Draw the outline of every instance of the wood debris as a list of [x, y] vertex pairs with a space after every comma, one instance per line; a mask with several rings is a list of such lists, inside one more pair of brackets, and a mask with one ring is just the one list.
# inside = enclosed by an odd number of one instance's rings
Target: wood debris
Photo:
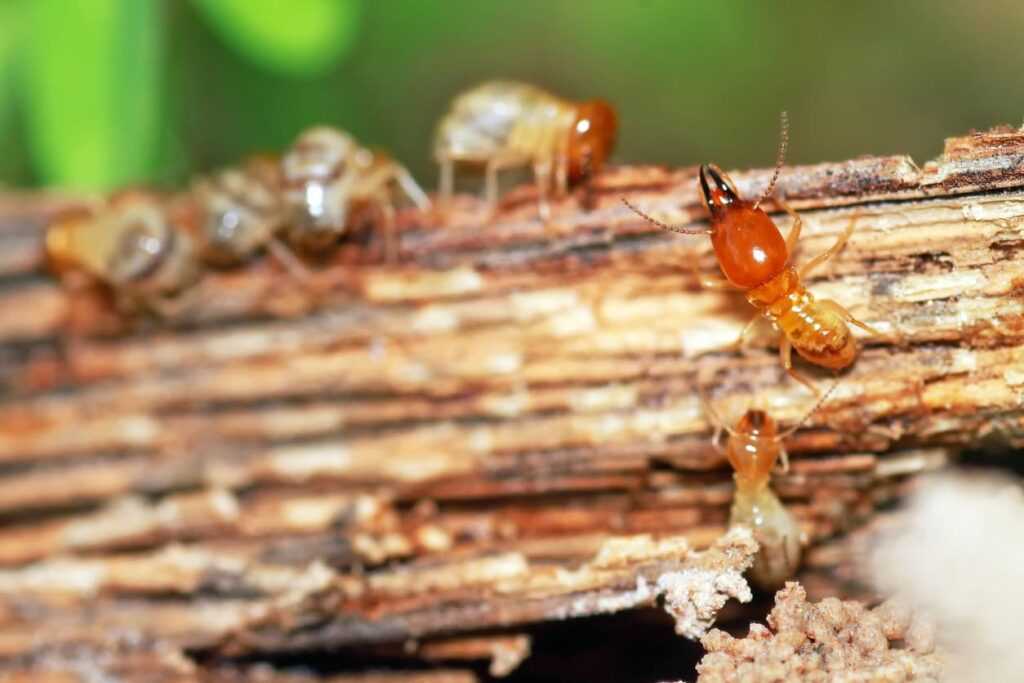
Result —
[[797, 583], [791, 582], [776, 595], [774, 608], [768, 617], [768, 627], [753, 623], [746, 638], [737, 639], [716, 628], [701, 640], [708, 653], [698, 665], [698, 683], [722, 683], [741, 680], [752, 683], [786, 681], [831, 681], [846, 683], [882, 681], [936, 683], [942, 678], [943, 658], [935, 653], [934, 628], [925, 617], [895, 603], [885, 603], [870, 611], [858, 602], [827, 598], [816, 604], [807, 602], [805, 590]]

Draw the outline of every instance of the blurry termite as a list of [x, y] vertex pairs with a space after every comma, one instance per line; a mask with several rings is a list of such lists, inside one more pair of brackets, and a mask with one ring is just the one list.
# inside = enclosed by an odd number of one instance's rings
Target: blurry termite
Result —
[[[837, 371], [850, 366], [858, 355], [858, 345], [847, 324], [855, 325], [875, 336], [878, 331], [855, 317], [843, 306], [832, 300], [816, 300], [802, 282], [813, 270], [828, 261], [845, 246], [853, 231], [852, 221], [829, 249], [811, 259], [797, 270], [789, 260], [801, 233], [802, 219], [783, 200], [772, 195], [784, 159], [788, 133], [786, 115], [783, 111], [781, 140], [775, 171], [765, 192], [757, 202], [752, 203], [741, 198], [732, 182], [722, 170], [713, 164], [701, 165], [699, 172], [699, 184], [702, 198], [710, 216], [710, 227], [671, 226], [656, 220], [623, 199], [628, 207], [646, 220], [665, 230], [687, 235], [709, 235], [724, 278], [699, 277], [703, 286], [715, 289], [738, 289], [744, 291], [747, 299], [759, 312], [743, 329], [734, 346], [741, 347], [762, 315], [781, 333], [779, 350], [781, 363], [789, 374], [816, 393], [815, 386], [792, 368], [792, 349], [811, 363]], [[769, 198], [791, 216], [792, 226], [786, 239], [760, 204]]]
[[[779, 424], [763, 410], [749, 408], [732, 428], [714, 408], [702, 385], [700, 393], [704, 409], [715, 427], [714, 446], [719, 452], [723, 451], [734, 471], [735, 492], [730, 512], [730, 526], [742, 525], [750, 528], [761, 547], [750, 570], [751, 578], [765, 590], [776, 590], [795, 574], [800, 562], [802, 534], [795, 520], [770, 487], [770, 475], [778, 462], [783, 473], [789, 469], [788, 457], [783, 442], [805, 423], [820, 407], [835, 387], [835, 382], [798, 422], [784, 431], [779, 431]], [[720, 438], [723, 429], [729, 436], [723, 449]]]
[[281, 200], [281, 185], [280, 164], [276, 159], [261, 156], [250, 158], [240, 166], [224, 169], [194, 181], [191, 190], [194, 207], [199, 212], [197, 231], [199, 236], [203, 260], [216, 266], [233, 266], [248, 261], [263, 249], [267, 249], [287, 266], [302, 268], [293, 255], [280, 241], [277, 236], [284, 224], [283, 204]]
[[346, 132], [320, 125], [302, 133], [281, 160], [284, 209], [284, 237], [294, 248], [308, 253], [324, 250], [350, 230], [353, 216], [360, 209], [372, 206], [382, 214], [384, 236], [389, 259], [393, 261], [397, 254], [394, 220], [395, 211], [391, 191], [392, 184], [396, 184], [411, 202], [423, 211], [431, 206], [429, 199], [405, 167], [384, 154], [361, 146]]
[[599, 171], [614, 148], [617, 131], [617, 119], [614, 109], [604, 100], [576, 102], [563, 99], [534, 86], [515, 82], [491, 81], [479, 85], [457, 96], [437, 127], [434, 153], [441, 170], [440, 193], [442, 200], [449, 200], [453, 192], [455, 163], [479, 165], [485, 167], [485, 199], [489, 212], [496, 206], [498, 194], [498, 174], [502, 169], [531, 165], [538, 192], [540, 213], [545, 220], [549, 215], [548, 194], [552, 184], [559, 194], [566, 194], [571, 183], [586, 180]]
[[144, 308], [166, 317], [174, 317], [182, 310], [187, 294], [199, 278], [200, 270], [193, 238], [176, 223], [171, 207], [154, 194], [133, 190], [114, 195], [105, 206], [91, 215], [75, 215], [59, 219], [48, 228], [46, 235], [46, 253], [51, 266], [58, 274], [81, 270], [109, 286], [119, 302], [135, 309]]

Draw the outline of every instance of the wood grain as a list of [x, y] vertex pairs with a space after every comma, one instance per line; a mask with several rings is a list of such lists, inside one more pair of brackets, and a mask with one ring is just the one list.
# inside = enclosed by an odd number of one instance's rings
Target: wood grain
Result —
[[[427, 215], [409, 209], [399, 215], [401, 262], [383, 263], [378, 235], [344, 244], [301, 285], [266, 259], [203, 277], [196, 307], [177, 320], [123, 318], [112, 311], [98, 288], [54, 280], [43, 269], [40, 232], [52, 216], [91, 198], [5, 197], [0, 202], [0, 663], [14, 680], [83, 680], [74, 670], [44, 668], [61, 651], [103, 652], [115, 669], [150, 651], [111, 643], [108, 633], [125, 633], [175, 654], [186, 668], [166, 680], [215, 680], [227, 657], [268, 658], [309, 649], [389, 647], [406, 641], [467, 638], [470, 645], [432, 645], [395, 661], [430, 661], [431, 651], [488, 653], [531, 624], [651, 603], [636, 586], [695, 564], [725, 529], [732, 484], [696, 390], [705, 385], [720, 412], [731, 416], [756, 403], [788, 425], [804, 416], [814, 397], [783, 375], [769, 329], [743, 354], [726, 350], [751, 313], [738, 295], [701, 290], [687, 264], [711, 274], [716, 267], [706, 239], [663, 234], [622, 206], [622, 196], [669, 223], [703, 222], [692, 168], [618, 167], [595, 181], [593, 208], [581, 208], [579, 192], [554, 204], [551, 222], [540, 223], [530, 188], [509, 192], [494, 219], [484, 221], [481, 203], [465, 195]], [[1024, 133], [1002, 129], [948, 140], [944, 156], [919, 168], [906, 157], [871, 158], [784, 169], [779, 189], [806, 219], [798, 262], [825, 249], [852, 222], [856, 230], [848, 246], [809, 285], [817, 296], [837, 299], [879, 330], [818, 412], [787, 443], [794, 467], [774, 483], [813, 545], [806, 575], [813, 598], [847, 590], [843, 533], [873, 519], [878, 505], [898, 500], [917, 474], [940, 468], [964, 448], [1021, 446], [1024, 433]], [[614, 570], [593, 570], [607, 544], [637, 543]], [[764, 188], [770, 169], [733, 175], [744, 195]], [[832, 376], [801, 366], [823, 388]]]

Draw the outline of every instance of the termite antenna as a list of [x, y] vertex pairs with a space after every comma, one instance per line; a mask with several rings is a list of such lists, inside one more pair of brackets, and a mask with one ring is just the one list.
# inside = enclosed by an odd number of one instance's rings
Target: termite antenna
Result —
[[815, 403], [800, 420], [788, 429], [778, 434], [775, 438], [776, 442], [780, 442], [787, 438], [799, 429], [812, 415], [818, 411], [837, 386], [839, 382], [838, 378], [829, 388]]
[[782, 111], [780, 115], [780, 138], [775, 168], [768, 186], [763, 194], [754, 205], [754, 209], [757, 209], [762, 202], [771, 197], [774, 191], [776, 183], [780, 174], [781, 168], [784, 162], [788, 146], [789, 128], [788, 115], [786, 111]]
[[698, 374], [695, 378], [695, 380], [703, 409], [714, 425], [717, 435], [722, 430], [726, 431], [732, 438], [738, 435], [735, 429], [728, 424], [714, 406], [708, 393]]
[[703, 228], [691, 228], [679, 226], [672, 226], [657, 220], [648, 214], [634, 206], [630, 201], [623, 197], [621, 200], [628, 208], [641, 217], [652, 224], [666, 231], [672, 232], [685, 235], [704, 235], [710, 233], [710, 229], [705, 227]]

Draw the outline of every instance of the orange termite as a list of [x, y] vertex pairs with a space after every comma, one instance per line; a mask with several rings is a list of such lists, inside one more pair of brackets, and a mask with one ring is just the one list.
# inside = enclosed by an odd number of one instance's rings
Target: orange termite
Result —
[[710, 217], [710, 227], [675, 227], [659, 222], [623, 199], [627, 206], [648, 221], [663, 229], [687, 235], [709, 235], [724, 279], [701, 277], [702, 285], [715, 289], [730, 288], [744, 290], [747, 300], [760, 312], [744, 328], [735, 345], [741, 346], [761, 315], [782, 333], [779, 349], [781, 362], [790, 375], [816, 392], [812, 384], [792, 368], [792, 349], [811, 363], [838, 371], [851, 365], [858, 354], [858, 345], [848, 326], [853, 324], [874, 335], [880, 332], [856, 318], [843, 306], [832, 300], [815, 300], [801, 281], [816, 268], [829, 260], [845, 246], [853, 230], [852, 222], [829, 249], [813, 258], [798, 269], [791, 264], [791, 255], [801, 233], [802, 219], [780, 197], [772, 200], [794, 219], [786, 239], [760, 204], [771, 196], [783, 162], [787, 140], [786, 114], [782, 113], [782, 135], [775, 172], [764, 195], [755, 203], [742, 199], [728, 176], [714, 164], [701, 165], [699, 172], [699, 185], [702, 198]]
[[[704, 409], [717, 429], [713, 441], [717, 450], [724, 453], [734, 471], [735, 492], [730, 512], [730, 525], [748, 526], [761, 547], [749, 572], [752, 580], [767, 591], [777, 589], [793, 576], [799, 567], [803, 534], [794, 518], [771, 489], [770, 477], [778, 462], [782, 472], [788, 471], [788, 455], [782, 443], [818, 410], [836, 385], [834, 384], [797, 423], [781, 432], [778, 423], [764, 410], [748, 409], [733, 427], [729, 427], [712, 405], [702, 386], [700, 391]], [[723, 429], [730, 435], [723, 449], [719, 437]]]

